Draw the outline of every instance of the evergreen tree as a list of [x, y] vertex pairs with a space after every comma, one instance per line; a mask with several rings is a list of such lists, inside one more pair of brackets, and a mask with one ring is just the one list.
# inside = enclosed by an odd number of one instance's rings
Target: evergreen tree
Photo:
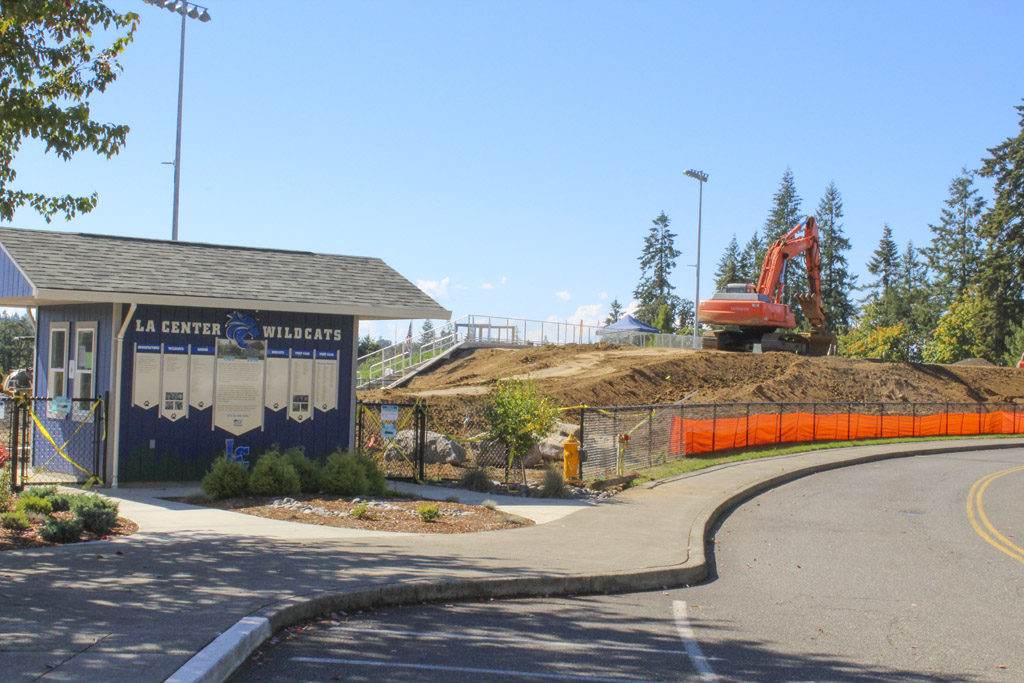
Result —
[[669, 278], [676, 264], [676, 259], [681, 253], [673, 247], [676, 235], [669, 230], [670, 220], [663, 211], [657, 218], [653, 220], [648, 234], [645, 238], [643, 250], [640, 257], [641, 276], [634, 293], [639, 305], [636, 317], [647, 325], [654, 325], [660, 306], [667, 304], [670, 308], [670, 318], [674, 317], [680, 299], [673, 294], [674, 286], [669, 282]]
[[679, 300], [678, 309], [678, 331], [682, 332], [687, 331], [692, 334], [693, 323], [695, 310], [693, 300], [683, 298]]
[[616, 298], [611, 301], [609, 314], [604, 322], [605, 325], [609, 325], [618, 321], [622, 316], [623, 310], [621, 305]]
[[759, 280], [761, 271], [763, 267], [766, 254], [767, 246], [765, 242], [761, 237], [758, 231], [755, 232], [744, 248], [740, 256], [739, 263], [740, 281], [756, 284]]
[[1001, 358], [1006, 351], [1006, 341], [1013, 325], [1024, 319], [1024, 105], [1018, 105], [1020, 132], [1015, 136], [988, 150], [990, 156], [983, 160], [980, 175], [994, 180], [994, 203], [983, 219], [982, 231], [988, 241], [979, 273], [982, 294], [986, 302], [983, 327], [989, 348], [988, 358]]
[[879, 244], [867, 266], [867, 271], [879, 279], [867, 286], [871, 291], [868, 300], [875, 301], [887, 300], [892, 295], [899, 261], [899, 253], [897, 245], [892, 238], [892, 232], [889, 226], [885, 223]]
[[717, 291], [723, 290], [726, 284], [739, 282], [743, 281], [741, 271], [741, 259], [742, 257], [735, 234], [734, 234], [725, 252], [719, 261], [714, 275]]
[[666, 303], [659, 306], [656, 316], [654, 326], [664, 333], [670, 334], [675, 331], [673, 316], [673, 312], [668, 304]]
[[803, 216], [801, 212], [801, 199], [797, 194], [793, 173], [788, 167], [781, 181], [778, 189], [773, 197], [773, 204], [763, 228], [766, 243], [770, 245], [787, 232], [801, 222]]
[[357, 355], [360, 357], [370, 354], [381, 349], [383, 345], [381, 344], [380, 340], [374, 341], [368, 332], [364, 337], [359, 340], [357, 351]]
[[31, 367], [33, 347], [34, 327], [27, 318], [20, 316], [9, 317], [5, 316], [0, 322], [0, 373], [6, 374], [16, 369]]
[[849, 264], [846, 255], [851, 246], [843, 230], [843, 205], [841, 196], [833, 181], [831, 182], [819, 204], [816, 214], [816, 220], [819, 228], [821, 247], [821, 286], [823, 303], [828, 329], [833, 332], [845, 332], [857, 312], [850, 293], [856, 288], [856, 276], [849, 273]]
[[978, 191], [974, 186], [974, 172], [965, 170], [950, 183], [949, 194], [939, 225], [929, 225], [933, 235], [930, 247], [923, 250], [935, 275], [933, 287], [944, 308], [960, 297], [968, 288], [977, 284], [983, 245], [983, 239], [980, 232], [980, 222], [985, 206], [984, 199], [978, 196]]
[[1016, 367], [1020, 361], [1024, 352], [1024, 320], [1010, 326], [1008, 334], [1005, 341], [1005, 346], [1006, 350], [1002, 359], [1002, 364], [1012, 367]]
[[927, 264], [921, 260], [919, 250], [915, 249], [911, 240], [900, 257], [890, 304], [890, 317], [895, 320], [904, 321], [908, 329], [908, 341], [911, 360], [919, 360], [924, 346], [924, 341], [931, 336], [935, 329], [942, 311], [940, 305], [932, 294], [929, 285], [929, 273]]
[[424, 344], [431, 342], [436, 338], [436, 332], [431, 320], [425, 320], [422, 327], [421, 335], [421, 339]]
[[[765, 252], [759, 254], [759, 258], [755, 263], [759, 274], [768, 248], [782, 236], [800, 223], [803, 218], [801, 211], [801, 199], [797, 194], [792, 171], [788, 167], [773, 198], [773, 204], [763, 228], [765, 243]], [[796, 303], [794, 294], [807, 292], [806, 268], [803, 259], [792, 259], [786, 264], [783, 303], [789, 304], [794, 312], [798, 325], [804, 321], [803, 311]]]

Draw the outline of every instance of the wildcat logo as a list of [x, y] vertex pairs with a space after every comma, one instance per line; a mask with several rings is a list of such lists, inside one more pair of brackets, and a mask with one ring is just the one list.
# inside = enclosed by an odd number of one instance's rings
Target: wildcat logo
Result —
[[228, 322], [226, 326], [226, 334], [227, 338], [234, 340], [240, 348], [248, 348], [246, 340], [259, 338], [260, 332], [260, 327], [252, 318], [240, 312], [236, 311], [228, 315]]

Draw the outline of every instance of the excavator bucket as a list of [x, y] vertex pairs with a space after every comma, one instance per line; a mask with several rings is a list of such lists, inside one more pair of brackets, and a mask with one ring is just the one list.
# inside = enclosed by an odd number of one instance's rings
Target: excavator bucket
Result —
[[814, 330], [824, 330], [825, 326], [825, 314], [813, 295], [802, 295], [798, 294], [795, 297], [806, 317]]

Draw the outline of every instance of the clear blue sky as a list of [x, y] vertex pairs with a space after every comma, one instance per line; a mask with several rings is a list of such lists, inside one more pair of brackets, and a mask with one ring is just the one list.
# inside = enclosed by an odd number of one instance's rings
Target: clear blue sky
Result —
[[[987, 149], [1019, 131], [1015, 107], [1024, 96], [1024, 2], [661, 2], [539, 1], [387, 2], [210, 0], [211, 23], [187, 22], [180, 239], [381, 257], [458, 316], [468, 313], [593, 322], [604, 318], [612, 297], [628, 304], [639, 273], [637, 260], [649, 223], [662, 209], [670, 216], [681, 254], [673, 280], [680, 295], [693, 298], [698, 188], [682, 171], [695, 167], [711, 175], [704, 192], [701, 293], [711, 293], [714, 268], [733, 232], [742, 244], [763, 224], [784, 171], [792, 169], [805, 212], [812, 214], [830, 180], [843, 193], [853, 269], [861, 274], [887, 222], [898, 242], [925, 246], [960, 167], [976, 168]], [[172, 167], [176, 110], [179, 16], [136, 0], [112, 0], [112, 7], [139, 12], [142, 23], [123, 60], [124, 74], [92, 107], [97, 118], [131, 125], [127, 148], [111, 161], [84, 154], [69, 164], [45, 156], [30, 143], [16, 160], [20, 187], [56, 192], [100, 192], [100, 206], [90, 215], [48, 225], [27, 209], [16, 214], [14, 226], [170, 238]], [[371, 331], [391, 337], [389, 325], [380, 322]]]

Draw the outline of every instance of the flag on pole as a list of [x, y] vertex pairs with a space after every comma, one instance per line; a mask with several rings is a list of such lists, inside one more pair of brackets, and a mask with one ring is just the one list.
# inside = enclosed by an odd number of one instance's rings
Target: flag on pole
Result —
[[412, 337], [413, 333], [413, 325], [412, 321], [410, 321], [409, 328], [407, 334], [406, 340], [407, 344], [411, 344]]

